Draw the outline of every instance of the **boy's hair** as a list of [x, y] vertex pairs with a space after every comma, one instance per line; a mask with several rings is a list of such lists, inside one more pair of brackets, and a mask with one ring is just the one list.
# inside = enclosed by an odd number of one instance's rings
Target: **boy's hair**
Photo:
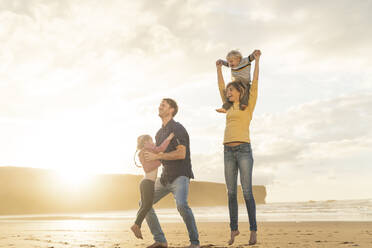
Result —
[[178, 106], [175, 100], [174, 100], [170, 98], [163, 98], [162, 100], [167, 102], [170, 106], [170, 107], [174, 109], [173, 114], [172, 112], [173, 117], [177, 114], [178, 110]]
[[232, 50], [226, 55], [226, 59], [227, 59], [231, 57], [235, 57], [241, 59], [242, 59], [242, 54], [237, 50]]
[[139, 150], [143, 149], [145, 142], [152, 139], [150, 135], [144, 134], [146, 135], [142, 135], [137, 138], [137, 150]]

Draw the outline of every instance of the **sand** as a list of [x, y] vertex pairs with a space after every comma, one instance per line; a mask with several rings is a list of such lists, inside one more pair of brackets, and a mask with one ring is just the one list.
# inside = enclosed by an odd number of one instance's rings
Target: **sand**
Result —
[[[239, 228], [241, 233], [237, 238], [235, 244], [231, 246], [226, 245], [229, 235], [229, 228], [228, 223], [218, 222], [197, 223], [202, 247], [274, 247], [364, 247], [372, 247], [372, 222], [267, 222], [259, 223], [258, 244], [252, 246], [248, 246], [249, 232], [248, 223], [241, 223]], [[40, 247], [51, 248], [84, 247], [88, 248], [99, 247], [121, 248], [128, 247], [145, 247], [153, 242], [151, 235], [145, 223], [143, 227], [144, 240], [135, 239], [129, 229], [130, 223], [118, 221], [83, 221], [76, 220], [72, 221], [18, 221], [0, 223], [0, 247], [12, 247], [23, 248]], [[189, 243], [186, 229], [183, 223], [163, 223], [163, 229], [169, 242], [169, 247], [186, 247]]]

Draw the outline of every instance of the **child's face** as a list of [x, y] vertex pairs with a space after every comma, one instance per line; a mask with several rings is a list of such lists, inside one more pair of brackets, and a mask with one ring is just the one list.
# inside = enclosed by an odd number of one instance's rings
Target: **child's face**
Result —
[[153, 138], [151, 138], [147, 139], [144, 143], [144, 145], [154, 145], [154, 143], [152, 139]]
[[229, 65], [229, 67], [234, 67], [238, 66], [240, 62], [240, 58], [239, 57], [231, 56], [227, 58], [227, 61]]

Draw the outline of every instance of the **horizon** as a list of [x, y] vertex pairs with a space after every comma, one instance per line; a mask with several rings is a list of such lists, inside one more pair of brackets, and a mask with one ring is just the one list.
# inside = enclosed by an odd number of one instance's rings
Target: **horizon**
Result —
[[[289, 201], [266, 201], [266, 203], [264, 204], [271, 203], [299, 203], [320, 202], [341, 201], [351, 201], [364, 200], [368, 200], [372, 199], [371, 197], [367, 198], [359, 198], [337, 199], [333, 199], [315, 200], [311, 199], [303, 201], [299, 200]], [[91, 183], [93, 178], [97, 176], [108, 176], [112, 175], [131, 176], [139, 177], [143, 176], [139, 174], [119, 173], [100, 173], [94, 174], [88, 174], [86, 178], [84, 179], [89, 179], [89, 183]], [[53, 169], [36, 168], [32, 167], [28, 167], [6, 166], [0, 166], [0, 170], [2, 168], [6, 168], [27, 169], [34, 169], [48, 172], [53, 173], [55, 173], [55, 175], [60, 175], [61, 171], [60, 171]], [[192, 181], [203, 183], [209, 183], [224, 184], [223, 182], [205, 181], [192, 179]], [[267, 187], [264, 185], [258, 185], [254, 184], [253, 186], [265, 186], [267, 191]], [[65, 179], [67, 179], [65, 177], [61, 177], [62, 181], [60, 183]], [[240, 187], [240, 183], [238, 182], [238, 183]], [[45, 214], [41, 214], [39, 215], [43, 215]], [[85, 184], [85, 182], [82, 183]], [[60, 213], [55, 213], [58, 214]], [[37, 215], [39, 214], [34, 214]]]
[[[228, 50], [239, 49], [245, 57], [255, 49], [262, 50], [260, 69], [258, 99], [250, 130], [254, 160], [253, 185], [266, 185], [268, 202], [287, 202], [316, 200], [367, 199], [371, 196], [372, 152], [372, 64], [369, 59], [372, 55], [371, 2], [340, 1], [336, 6], [330, 1], [286, 1], [279, 4], [275, 1], [255, 2], [238, 1], [233, 3], [209, 1], [167, 1], [160, 4], [143, 1], [76, 2], [70, 0], [46, 2], [36, 0], [24, 2], [4, 2], [0, 4], [0, 17], [2, 21], [0, 57], [0, 165], [54, 170], [59, 171], [67, 184], [78, 185], [87, 173], [142, 175], [142, 169], [133, 166], [133, 157], [136, 147], [136, 137], [147, 132], [153, 137], [161, 125], [157, 109], [161, 99], [165, 97], [174, 98], [180, 107], [175, 119], [184, 125], [190, 135], [193, 172], [197, 181], [224, 183], [222, 142], [226, 116], [215, 112], [221, 105], [217, 85], [215, 61], [226, 56]], [[228, 68], [223, 68], [224, 80], [229, 82], [230, 74]]]

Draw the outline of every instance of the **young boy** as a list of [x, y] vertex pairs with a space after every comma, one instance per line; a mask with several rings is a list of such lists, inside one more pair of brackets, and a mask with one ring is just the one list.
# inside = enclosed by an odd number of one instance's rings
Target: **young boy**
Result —
[[[249, 92], [251, 79], [250, 80], [250, 75], [251, 63], [254, 59], [253, 54], [256, 50], [251, 54], [247, 57], [243, 57], [240, 52], [236, 50], [233, 50], [228, 53], [226, 57], [227, 61], [219, 59], [216, 63], [221, 63], [223, 65], [231, 68], [232, 81], [239, 81], [241, 86], [244, 90], [244, 94], [241, 96], [241, 100], [240, 109], [244, 110], [247, 107], [248, 103]], [[227, 101], [227, 102], [223, 104], [222, 108], [217, 109], [216, 111], [222, 113], [226, 113], [228, 109], [232, 106], [232, 103]]]

